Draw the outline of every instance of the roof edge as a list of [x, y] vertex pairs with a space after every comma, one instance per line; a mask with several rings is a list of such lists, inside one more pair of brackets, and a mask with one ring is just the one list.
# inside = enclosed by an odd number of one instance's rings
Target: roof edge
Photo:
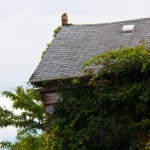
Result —
[[[96, 25], [94, 26], [99, 25], [103, 25], [110, 24], [121, 23], [133, 21], [137, 21], [148, 20], [150, 19], [150, 17], [142, 17], [144, 18], [131, 19], [127, 20], [129, 19], [125, 20], [119, 21], [112, 21], [104, 23], [98, 23], [84, 24], [74, 24], [70, 26], [87, 26]], [[68, 27], [68, 26], [67, 25], [67, 27]]]

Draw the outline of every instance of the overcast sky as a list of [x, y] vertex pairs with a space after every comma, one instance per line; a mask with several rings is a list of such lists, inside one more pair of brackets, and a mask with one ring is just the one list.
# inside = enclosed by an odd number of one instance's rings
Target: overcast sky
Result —
[[[0, 91], [5, 90], [9, 90], [10, 88], [14, 88], [18, 85], [22, 85], [26, 83], [37, 66], [40, 60], [41, 54], [44, 49], [46, 44], [52, 40], [53, 31], [57, 26], [61, 24], [60, 20], [60, 16], [65, 12], [69, 15], [69, 22], [75, 24], [84, 24], [99, 23], [117, 21], [133, 19], [141, 18], [150, 17], [150, 0], [0, 0]], [[4, 130], [0, 130], [0, 140], [9, 139], [13, 139], [15, 135], [16, 130], [12, 128], [8, 128]], [[0, 105], [7, 105], [11, 102], [4, 98], [0, 94]], [[6, 100], [6, 103], [2, 102]]]

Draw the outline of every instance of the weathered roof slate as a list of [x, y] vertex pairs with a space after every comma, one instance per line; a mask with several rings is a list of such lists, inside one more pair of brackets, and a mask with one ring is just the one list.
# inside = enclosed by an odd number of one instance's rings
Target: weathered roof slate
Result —
[[[55, 37], [50, 46], [46, 52], [38, 66], [30, 78], [29, 82], [33, 83], [43, 81], [58, 79], [74, 77], [78, 76], [81, 72], [82, 67], [84, 62], [90, 59], [94, 56], [105, 51], [115, 49], [119, 49], [122, 45], [129, 46], [134, 46], [138, 44], [144, 38], [149, 44], [150, 40], [150, 18], [145, 18], [141, 19], [131, 20], [118, 22], [98, 24], [81, 25], [63, 26], [59, 33]], [[135, 24], [135, 31], [133, 34], [123, 33], [122, 30], [123, 25], [127, 25], [130, 24]]]

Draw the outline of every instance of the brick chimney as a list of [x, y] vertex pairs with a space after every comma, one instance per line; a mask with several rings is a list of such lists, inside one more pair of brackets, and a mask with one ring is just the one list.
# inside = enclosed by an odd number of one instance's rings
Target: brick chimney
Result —
[[68, 24], [68, 17], [66, 13], [64, 13], [61, 17], [62, 26], [64, 26]]

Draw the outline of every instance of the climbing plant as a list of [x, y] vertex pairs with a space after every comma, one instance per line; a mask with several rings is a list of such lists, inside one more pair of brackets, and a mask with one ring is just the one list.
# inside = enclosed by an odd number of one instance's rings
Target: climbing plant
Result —
[[[49, 143], [53, 143], [55, 141], [59, 141], [60, 149], [71, 150], [81, 149], [82, 150], [94, 149], [112, 150], [120, 149], [133, 150], [147, 150], [149, 147], [150, 115], [150, 52], [144, 41], [142, 44], [128, 48], [123, 46], [118, 50], [109, 51], [99, 55], [84, 63], [84, 67], [86, 72], [86, 82], [80, 78], [71, 84], [71, 90], [66, 89], [69, 88], [65, 85], [60, 90], [64, 101], [59, 101], [56, 106], [54, 115], [57, 119], [53, 123], [55, 125], [50, 127], [50, 133], [54, 136], [50, 136]], [[95, 75], [87, 68], [92, 65], [98, 65], [100, 69]]]
[[[124, 46], [118, 50], [114, 50], [103, 53], [84, 63], [82, 68], [85, 72], [85, 76], [80, 77], [73, 79], [69, 85], [62, 81], [60, 83], [59, 92], [62, 96], [62, 97], [56, 106], [54, 114], [47, 117], [44, 123], [46, 125], [42, 135], [35, 136], [31, 134], [21, 137], [21, 139], [12, 145], [9, 143], [3, 143], [4, 147], [6, 145], [12, 150], [17, 150], [22, 148], [24, 150], [29, 149], [46, 150], [100, 150], [98, 149], [107, 150], [149, 150], [150, 140], [150, 66], [150, 51], [143, 40], [140, 45], [128, 48]], [[100, 70], [94, 70], [93, 65]], [[33, 141], [28, 145], [29, 141]], [[37, 145], [36, 148], [32, 145]]]

